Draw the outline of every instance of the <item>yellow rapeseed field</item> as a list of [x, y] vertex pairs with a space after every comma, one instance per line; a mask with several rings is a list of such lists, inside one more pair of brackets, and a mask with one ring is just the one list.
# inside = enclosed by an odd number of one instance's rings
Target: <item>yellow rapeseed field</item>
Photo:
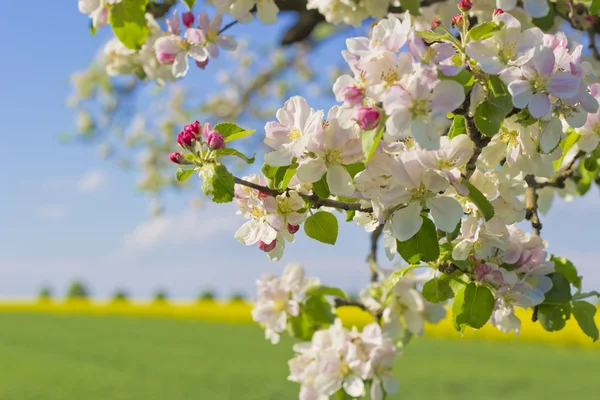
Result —
[[[83, 300], [71, 300], [58, 302], [47, 300], [38, 301], [0, 301], [0, 312], [44, 312], [66, 314], [122, 315], [126, 316], [165, 317], [232, 323], [253, 323], [250, 314], [252, 304], [242, 301], [220, 302], [215, 301], [181, 302], [166, 301], [162, 302], [147, 302], [125, 301], [99, 302]], [[437, 324], [426, 324], [425, 331], [426, 336], [456, 339], [466, 338], [495, 341], [519, 341], [542, 342], [560, 345], [579, 346], [600, 349], [600, 342], [594, 343], [582, 333], [574, 319], [569, 320], [563, 331], [551, 333], [544, 331], [540, 324], [531, 322], [531, 311], [521, 310], [517, 314], [522, 320], [521, 334], [516, 337], [511, 333], [506, 335], [490, 325], [478, 331], [468, 330], [463, 336], [455, 330], [449, 317]], [[363, 326], [373, 321], [369, 314], [354, 307], [342, 307], [337, 311], [345, 326]], [[600, 311], [596, 315], [596, 321], [600, 326]]]

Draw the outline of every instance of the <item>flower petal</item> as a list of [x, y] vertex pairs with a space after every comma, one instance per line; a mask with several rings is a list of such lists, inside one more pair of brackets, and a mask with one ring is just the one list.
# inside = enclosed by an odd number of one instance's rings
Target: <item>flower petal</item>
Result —
[[421, 206], [417, 203], [414, 202], [407, 205], [407, 206], [396, 211], [393, 216], [391, 222], [392, 233], [395, 238], [400, 241], [405, 241], [413, 237], [421, 228], [423, 220], [420, 214], [421, 210]]
[[439, 196], [427, 200], [426, 204], [430, 208], [432, 216], [437, 227], [441, 230], [447, 232], [453, 232], [463, 216], [464, 211], [460, 203], [454, 198], [443, 196]]

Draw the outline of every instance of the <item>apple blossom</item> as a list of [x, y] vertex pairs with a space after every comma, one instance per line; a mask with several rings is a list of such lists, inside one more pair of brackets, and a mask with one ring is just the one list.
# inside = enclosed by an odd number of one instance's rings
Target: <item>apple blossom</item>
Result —
[[94, 28], [100, 28], [108, 23], [109, 7], [112, 5], [120, 3], [123, 0], [78, 0], [78, 8], [80, 12], [89, 16], [92, 20], [92, 24]]
[[237, 49], [237, 44], [233, 36], [223, 35], [219, 33], [222, 23], [222, 15], [220, 14], [215, 15], [211, 20], [206, 12], [204, 11], [199, 14], [198, 18], [200, 30], [204, 37], [204, 45], [209, 56], [213, 58], [217, 58], [219, 54], [219, 47], [231, 51]]

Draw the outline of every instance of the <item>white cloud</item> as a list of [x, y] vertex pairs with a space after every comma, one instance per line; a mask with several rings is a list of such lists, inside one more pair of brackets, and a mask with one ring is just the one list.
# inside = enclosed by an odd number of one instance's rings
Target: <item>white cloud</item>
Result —
[[65, 206], [61, 205], [53, 205], [47, 204], [49, 205], [43, 205], [39, 207], [35, 210], [35, 214], [43, 218], [56, 220], [65, 218], [68, 214], [68, 210]]
[[243, 219], [236, 215], [231, 208], [219, 209], [213, 206], [201, 211], [187, 210], [176, 215], [164, 215], [147, 220], [123, 236], [123, 247], [126, 252], [135, 253], [159, 247], [186, 247], [194, 243], [198, 245], [209, 239], [215, 239], [224, 234], [232, 235], [239, 226], [243, 223]]
[[107, 187], [108, 181], [106, 174], [102, 171], [97, 170], [93, 170], [88, 172], [81, 177], [77, 183], [77, 189], [81, 192], [97, 192], [103, 190]]

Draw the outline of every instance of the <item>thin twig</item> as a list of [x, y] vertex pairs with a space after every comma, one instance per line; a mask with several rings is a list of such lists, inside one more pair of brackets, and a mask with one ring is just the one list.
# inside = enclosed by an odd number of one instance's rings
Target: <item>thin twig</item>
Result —
[[357, 301], [342, 299], [344, 298], [335, 298], [334, 301], [334, 307], [337, 308], [347, 306], [351, 306], [359, 308], [364, 311], [368, 311], [367, 307], [362, 303]]
[[536, 189], [542, 189], [540, 188], [550, 187], [562, 189], [565, 188], [565, 184], [566, 180], [572, 176], [574, 172], [573, 167], [575, 163], [579, 158], [583, 157], [586, 153], [580, 150], [577, 154], [565, 168], [561, 174], [553, 180], [544, 182], [535, 182]]
[[[360, 203], [350, 203], [329, 199], [321, 198], [315, 194], [309, 195], [299, 193], [300, 196], [310, 203], [311, 207], [315, 208], [326, 207], [330, 207], [338, 209], [359, 211], [368, 213], [373, 211], [372, 207], [363, 208]], [[259, 191], [270, 196], [274, 197], [284, 193], [288, 190], [280, 191], [250, 182], [244, 180], [234, 176], [234, 183], [245, 186]]]
[[234, 20], [223, 27], [218, 33], [219, 35], [223, 33], [230, 28], [238, 23], [238, 21], [236, 20]]
[[[380, 224], [371, 234], [370, 243], [370, 252], [367, 258], [367, 262], [368, 262], [370, 266], [377, 263], [377, 257], [378, 241], [381, 236], [383, 232], [384, 224]], [[378, 272], [373, 268], [371, 268], [371, 282], [377, 282], [378, 278]]]
[[534, 175], [529, 174], [525, 176], [525, 180], [528, 185], [525, 195], [526, 201], [526, 217], [531, 223], [532, 229], [535, 236], [540, 236], [540, 234], [542, 227], [538, 212], [538, 204], [537, 183]]

